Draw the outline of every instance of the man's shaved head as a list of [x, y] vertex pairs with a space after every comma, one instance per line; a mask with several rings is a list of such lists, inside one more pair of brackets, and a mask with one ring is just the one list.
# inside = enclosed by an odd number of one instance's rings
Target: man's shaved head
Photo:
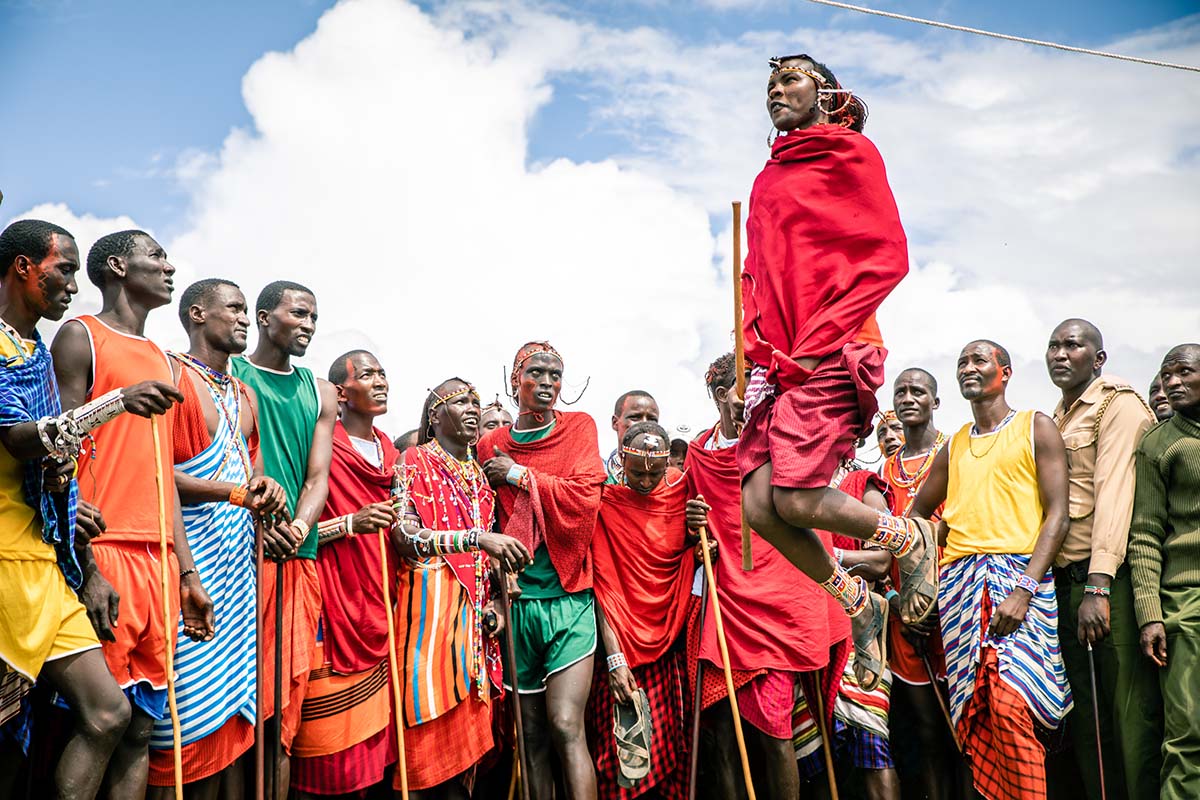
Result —
[[1194, 343], [1187, 343], [1173, 347], [1163, 358], [1163, 364], [1179, 362], [1200, 362], [1200, 344]]
[[902, 378], [906, 376], [911, 377], [919, 376], [924, 379], [934, 396], [938, 394], [938, 384], [936, 378], [928, 371], [919, 367], [911, 367], [903, 370], [896, 378], [895, 384], [899, 384]]
[[980, 344], [989, 346], [995, 355], [997, 363], [1002, 367], [1011, 367], [1011, 358], [1007, 349], [992, 340], [982, 339], [977, 339], [967, 344], [963, 349], [964, 352], [976, 345]]
[[1094, 346], [1097, 351], [1104, 349], [1103, 338], [1101, 333], [1097, 327], [1089, 321], [1079, 318], [1071, 318], [1061, 322], [1055, 329], [1055, 335], [1064, 332], [1067, 328], [1076, 326], [1080, 329], [1080, 334], [1085, 338]]

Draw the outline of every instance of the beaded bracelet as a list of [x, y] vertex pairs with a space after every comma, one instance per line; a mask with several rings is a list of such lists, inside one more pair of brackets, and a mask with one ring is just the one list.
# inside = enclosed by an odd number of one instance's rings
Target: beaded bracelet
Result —
[[1033, 578], [1026, 575], [1021, 575], [1016, 582], [1016, 587], [1019, 588], [1024, 589], [1032, 595], [1036, 594], [1039, 587], [1039, 582]]
[[612, 672], [622, 667], [629, 667], [625, 656], [621, 651], [608, 656], [606, 660], [609, 673]]
[[505, 479], [507, 483], [517, 488], [526, 489], [528, 485], [528, 469], [521, 465], [514, 463], [507, 472]]
[[472, 552], [479, 549], [478, 541], [482, 530], [474, 528], [469, 530], [457, 531], [434, 531], [427, 529], [423, 529], [416, 534], [405, 534], [408, 539], [420, 557], [430, 557], [451, 554]]
[[1108, 587], [1104, 587], [1092, 585], [1085, 585], [1084, 592], [1086, 594], [1104, 597], [1109, 597], [1111, 593], [1111, 589]]
[[885, 599], [890, 603], [893, 598], [897, 598], [900, 596], [898, 591], [894, 589], [888, 589], [885, 595]]
[[229, 495], [228, 502], [232, 505], [239, 507], [245, 507], [245, 503], [248, 493], [248, 487], [244, 485], [233, 488]]
[[353, 517], [347, 516], [325, 521], [318, 524], [318, 544], [324, 544], [343, 537], [349, 532], [347, 521]]

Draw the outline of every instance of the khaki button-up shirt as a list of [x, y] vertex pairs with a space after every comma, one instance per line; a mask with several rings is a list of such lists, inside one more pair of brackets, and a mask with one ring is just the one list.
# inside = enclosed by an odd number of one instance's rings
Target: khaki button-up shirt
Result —
[[1066, 445], [1069, 473], [1069, 529], [1055, 562], [1059, 567], [1090, 558], [1088, 572], [1113, 576], [1125, 559], [1135, 490], [1134, 453], [1144, 433], [1155, 420], [1146, 404], [1127, 382], [1116, 377], [1102, 376], [1095, 380], [1069, 409], [1064, 409], [1061, 400], [1053, 415]]

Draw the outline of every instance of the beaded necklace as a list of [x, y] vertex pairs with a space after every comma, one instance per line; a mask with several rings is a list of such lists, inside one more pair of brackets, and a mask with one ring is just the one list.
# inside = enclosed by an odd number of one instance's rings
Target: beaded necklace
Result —
[[[482, 468], [469, 452], [466, 461], [451, 456], [434, 437], [423, 448], [432, 458], [433, 465], [443, 474], [432, 476], [434, 481], [442, 483], [441, 500], [443, 529], [449, 529], [451, 524], [449, 510], [452, 503], [461, 517], [464, 504], [469, 509], [471, 526], [475, 530], [485, 531], [490, 529], [490, 523], [485, 527], [482, 517], [480, 497], [487, 484]], [[476, 686], [478, 698], [483, 699], [484, 685], [487, 673], [484, 649], [484, 638], [482, 626], [484, 597], [487, 586], [486, 555], [481, 549], [471, 552], [474, 570], [474, 622], [471, 633], [471, 659], [476, 671]], [[454, 494], [447, 498], [447, 488]]]
[[13, 345], [16, 351], [15, 355], [6, 359], [5, 366], [9, 366], [18, 361], [27, 357], [26, 342], [16, 329], [4, 319], [0, 318], [0, 330], [10, 341]]
[[924, 453], [924, 457], [914, 473], [910, 475], [904, 465], [903, 448], [898, 451], [888, 460], [889, 478], [894, 485], [907, 489], [913, 488], [921, 482], [931, 467], [934, 459], [947, 440], [945, 435], [939, 431], [932, 447]]
[[[229, 428], [235, 449], [242, 462], [247, 479], [253, 474], [253, 465], [241, 430], [240, 421], [241, 406], [239, 382], [233, 376], [216, 370], [185, 353], [170, 352], [169, 355], [198, 374], [206, 385], [218, 413]], [[232, 455], [227, 451], [215, 474], [219, 474]], [[230, 386], [235, 388], [232, 394], [232, 411], [228, 398]]]

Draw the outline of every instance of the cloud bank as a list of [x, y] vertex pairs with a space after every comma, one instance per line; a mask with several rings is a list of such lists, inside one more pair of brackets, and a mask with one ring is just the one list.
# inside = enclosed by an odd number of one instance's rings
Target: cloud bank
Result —
[[[182, 284], [216, 274], [240, 282], [251, 301], [268, 280], [288, 277], [316, 290], [321, 318], [306, 364], [321, 375], [340, 352], [363, 346], [378, 353], [393, 381], [389, 433], [413, 427], [426, 390], [452, 374], [473, 380], [488, 399], [502, 389], [513, 350], [527, 339], [549, 338], [566, 356], [566, 398], [591, 382], [578, 407], [597, 417], [606, 451], [612, 399], [631, 387], [657, 395], [667, 424], [708, 425], [714, 415], [700, 378], [708, 361], [730, 346], [728, 201], [746, 196], [766, 154], [765, 57], [804, 48], [825, 61], [872, 105], [867, 132], [882, 150], [910, 240], [914, 271], [881, 311], [891, 377], [907, 365], [925, 365], [944, 381], [941, 427], [953, 430], [968, 416], [951, 379], [959, 346], [983, 336], [1005, 342], [1015, 357], [1014, 404], [1050, 409], [1056, 396], [1040, 360], [1050, 328], [1065, 316], [1088, 316], [1107, 333], [1113, 373], [1147, 384], [1162, 351], [1200, 331], [1200, 286], [1194, 274], [1199, 244], [1200, 84], [1191, 76], [943, 34], [908, 40], [837, 27], [746, 34], [728, 41], [689, 42], [652, 28], [614, 29], [574, 20], [557, 8], [483, 3], [443, 5], [426, 12], [400, 0], [349, 0], [326, 12], [313, 33], [288, 52], [264, 54], [243, 78], [243, 95], [255, 127], [231, 132], [218, 153], [191, 153], [176, 170], [191, 199], [189, 215], [166, 244]], [[577, 130], [612, 136], [623, 145], [601, 162], [529, 158], [532, 123], [560, 100], [567, 79], [587, 104]], [[1191, 18], [1111, 46], [1181, 61], [1200, 62], [1200, 19]], [[39, 207], [24, 215], [51, 218], [79, 234], [82, 245], [133, 220], [97, 220], [61, 207]], [[153, 313], [149, 333], [170, 346], [184, 344], [173, 313]], [[94, 290], [78, 306], [93, 311]]]

